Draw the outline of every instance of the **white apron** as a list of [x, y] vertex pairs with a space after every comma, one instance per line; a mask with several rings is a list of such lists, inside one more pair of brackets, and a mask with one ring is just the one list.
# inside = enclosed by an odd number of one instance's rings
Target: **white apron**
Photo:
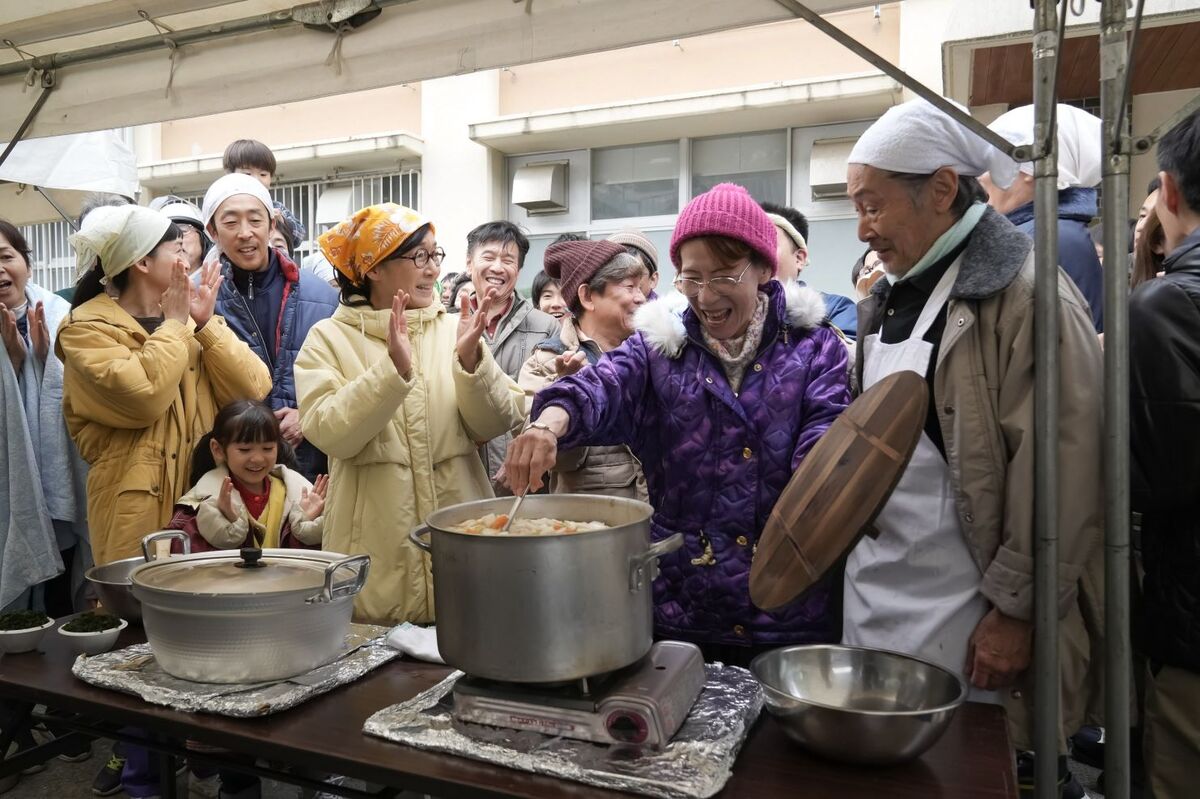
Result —
[[[898, 651], [928, 660], [964, 675], [970, 635], [990, 607], [979, 591], [982, 577], [960, 529], [948, 465], [932, 440], [923, 431], [915, 450], [896, 487], [874, 523], [878, 537], [864, 536], [848, 556], [844, 586], [844, 644]], [[908, 340], [884, 344], [876, 333], [864, 340], [863, 391], [893, 373], [910, 370], [925, 377], [934, 345], [922, 339], [945, 305], [959, 270], [959, 258], [947, 269], [922, 311]], [[972, 701], [1000, 701], [995, 693], [971, 688]]]

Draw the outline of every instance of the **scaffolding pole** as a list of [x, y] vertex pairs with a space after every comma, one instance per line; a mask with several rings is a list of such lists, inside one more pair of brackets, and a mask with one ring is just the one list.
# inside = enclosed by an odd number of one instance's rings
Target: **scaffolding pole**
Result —
[[[1033, 45], [1034, 143], [1043, 143], [1042, 156], [1034, 161], [1035, 203], [1035, 456], [1034, 660], [1036, 705], [1033, 742], [1036, 754], [1035, 791], [1036, 799], [1055, 799], [1058, 795], [1058, 749], [1061, 735], [1059, 717], [1060, 669], [1058, 643], [1058, 442], [1059, 438], [1058, 261], [1058, 220], [1056, 103], [1055, 90], [1059, 44], [1056, 0], [1036, 0]], [[1065, 0], [1063, 14], [1069, 11]]]
[[[1131, 677], [1130, 600], [1129, 377], [1128, 342], [1127, 215], [1129, 196], [1130, 152], [1126, 108], [1131, 66], [1126, 41], [1126, 0], [1103, 0], [1101, 8], [1100, 55], [1100, 86], [1104, 149], [1103, 174], [1103, 237], [1106, 258], [1104, 312], [1105, 348], [1105, 602], [1106, 624], [1105, 699], [1105, 795], [1111, 799], [1128, 799], [1130, 792], [1130, 681]], [[1138, 18], [1143, 4], [1139, 1]]]

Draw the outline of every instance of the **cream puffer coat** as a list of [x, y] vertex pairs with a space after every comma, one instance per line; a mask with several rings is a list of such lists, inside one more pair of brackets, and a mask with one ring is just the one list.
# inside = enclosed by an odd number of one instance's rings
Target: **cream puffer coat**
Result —
[[456, 355], [457, 317], [448, 316], [439, 301], [429, 307], [406, 311], [413, 365], [410, 381], [402, 380], [388, 355], [386, 340], [391, 311], [340, 305], [331, 318], [315, 324], [296, 359], [295, 378], [303, 435], [329, 456], [330, 482], [326, 504], [323, 549], [351, 555], [365, 553], [373, 556], [369, 579], [356, 601], [356, 619], [373, 623], [432, 622], [435, 616], [429, 558], [409, 541], [407, 534], [437, 508], [494, 495], [474, 442], [495, 438], [523, 425], [525, 410], [524, 392], [499, 367], [485, 345], [475, 373], [465, 372]]

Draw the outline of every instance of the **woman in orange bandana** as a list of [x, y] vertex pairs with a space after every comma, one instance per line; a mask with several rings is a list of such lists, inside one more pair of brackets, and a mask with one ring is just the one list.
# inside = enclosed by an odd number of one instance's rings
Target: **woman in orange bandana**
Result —
[[371, 576], [356, 603], [356, 618], [376, 623], [427, 622], [435, 620], [429, 560], [407, 540], [407, 534], [432, 511], [446, 505], [493, 496], [474, 442], [488, 440], [523, 424], [526, 404], [520, 387], [502, 372], [480, 339], [492, 295], [484, 296], [478, 312], [448, 316], [435, 290], [444, 253], [437, 245], [434, 225], [415, 211], [393, 204], [366, 207], [319, 238], [319, 245], [336, 270], [342, 301], [332, 317], [313, 326], [294, 368], [303, 435], [330, 457], [330, 475], [323, 544], [326, 549], [349, 554], [367, 553], [373, 557]]

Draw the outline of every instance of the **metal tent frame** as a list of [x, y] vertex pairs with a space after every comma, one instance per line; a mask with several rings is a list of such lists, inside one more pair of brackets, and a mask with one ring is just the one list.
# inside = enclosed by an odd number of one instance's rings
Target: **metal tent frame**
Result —
[[[1057, 797], [1057, 755], [1059, 740], [1059, 684], [1057, 595], [1058, 419], [1057, 188], [1056, 79], [1066, 24], [1073, 0], [1029, 0], [1032, 11], [1035, 130], [1035, 144], [1016, 147], [797, 0], [774, 0], [791, 14], [803, 19], [1018, 161], [1033, 161], [1035, 165], [1035, 514], [1035, 675], [1038, 687], [1035, 750], [1050, 756], [1037, 758], [1037, 796], [1042, 799]], [[1128, 343], [1127, 277], [1124, 268], [1105, 269], [1105, 554], [1107, 655], [1106, 660], [1106, 791], [1114, 799], [1127, 799], [1130, 791], [1129, 695], [1131, 680], [1129, 592], [1130, 555]], [[1095, 0], [1101, 3], [1101, 113], [1104, 135], [1103, 206], [1104, 249], [1118, 259], [1127, 251], [1127, 211], [1131, 155], [1148, 152], [1162, 134], [1200, 107], [1199, 95], [1151, 133], [1131, 137], [1125, 111], [1131, 89], [1130, 58], [1141, 24], [1144, 0], [1138, 0], [1131, 26], [1127, 17], [1127, 0]], [[227, 26], [217, 29], [186, 31], [34, 59], [32, 63], [0, 66], [0, 77], [15, 76], [32, 66], [41, 71], [42, 94], [12, 141], [20, 140], [49, 93], [55, 88], [54, 69], [166, 46], [176, 47], [245, 31]], [[239, 22], [264, 31], [296, 22], [296, 14], [285, 12]], [[407, 0], [374, 0], [373, 7], [402, 4]], [[294, 11], [324, 10], [324, 4], [311, 3]], [[526, 13], [537, 13], [532, 0], [526, 0]], [[358, 11], [362, 3], [338, 3]]]

